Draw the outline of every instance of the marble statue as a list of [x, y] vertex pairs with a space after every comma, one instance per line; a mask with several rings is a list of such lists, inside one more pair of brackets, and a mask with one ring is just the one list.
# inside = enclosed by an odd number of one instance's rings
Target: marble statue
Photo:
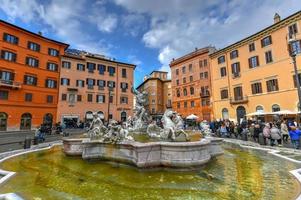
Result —
[[107, 130], [107, 129], [104, 125], [98, 114], [96, 113], [97, 112], [93, 113], [93, 120], [90, 126], [88, 131], [89, 137], [95, 139], [93, 138], [98, 138], [106, 134]]
[[146, 91], [140, 92], [134, 89], [132, 89], [132, 91], [134, 94], [136, 98], [135, 113], [135, 115], [133, 121], [133, 130], [146, 129], [147, 127], [147, 126], [151, 120], [151, 119], [145, 107], [148, 103], [148, 94]]

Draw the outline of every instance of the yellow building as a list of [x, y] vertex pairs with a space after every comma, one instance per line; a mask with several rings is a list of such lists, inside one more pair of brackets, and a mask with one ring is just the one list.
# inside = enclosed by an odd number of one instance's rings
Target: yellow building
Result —
[[301, 41], [301, 11], [300, 11], [282, 20], [277, 13], [274, 18], [274, 24], [244, 39], [215, 52], [210, 55], [211, 67], [211, 74], [213, 98], [213, 109], [215, 118], [228, 118], [239, 121], [248, 113], [257, 112], [273, 112], [283, 110], [297, 111], [298, 97], [294, 79], [294, 69], [291, 58], [288, 51], [288, 45], [289, 35], [295, 35], [297, 39], [293, 45], [295, 49], [299, 54], [296, 57], [300, 80], [301, 76]]
[[145, 91], [148, 93], [148, 104], [146, 108], [153, 118], [153, 119], [160, 118], [164, 113], [167, 108], [171, 108], [172, 105], [171, 100], [171, 93], [172, 95], [171, 86], [171, 80], [167, 80], [167, 72], [161, 71], [153, 71], [150, 75], [145, 77], [143, 83], [140, 84], [137, 88], [140, 92]]

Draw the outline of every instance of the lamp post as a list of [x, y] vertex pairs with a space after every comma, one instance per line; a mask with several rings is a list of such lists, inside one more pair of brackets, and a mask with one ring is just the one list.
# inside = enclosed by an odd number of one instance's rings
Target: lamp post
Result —
[[109, 120], [110, 114], [110, 100], [112, 89], [111, 87], [107, 88], [109, 89], [109, 93], [108, 102], [108, 117], [107, 115], [108, 119], [107, 117], [108, 121], [108, 125], [109, 123], [110, 118]]
[[[296, 60], [296, 56], [298, 53], [298, 48], [297, 50], [298, 45], [300, 48], [301, 44], [300, 41], [296, 39], [296, 35], [295, 33], [293, 34], [289, 34], [288, 37], [288, 48], [289, 54], [292, 59], [292, 61], [294, 68], [295, 77], [297, 89], [298, 95], [298, 111], [301, 110], [300, 108], [301, 104], [301, 96], [300, 85], [300, 81], [299, 79], [297, 65]], [[298, 117], [298, 113], [297, 112], [297, 117]], [[299, 46], [298, 44], [299, 41]], [[297, 119], [298, 122], [298, 118]]]

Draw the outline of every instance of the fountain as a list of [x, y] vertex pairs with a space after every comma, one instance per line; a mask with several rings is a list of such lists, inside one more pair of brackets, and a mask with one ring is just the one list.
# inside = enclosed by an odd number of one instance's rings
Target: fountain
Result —
[[[64, 153], [71, 156], [80, 156], [85, 160], [106, 160], [124, 163], [131, 164], [139, 168], [159, 167], [182, 168], [188, 168], [200, 166], [208, 162], [214, 157], [224, 153], [221, 147], [222, 139], [214, 138], [202, 138], [197, 141], [191, 141], [187, 132], [183, 130], [183, 121], [179, 115], [171, 110], [167, 109], [162, 118], [163, 129], [150, 120], [150, 116], [145, 108], [147, 104], [147, 92], [132, 91], [136, 96], [135, 116], [129, 119], [120, 126], [114, 119], [106, 127], [95, 112], [94, 118], [88, 132], [88, 138], [81, 139], [67, 138], [63, 139]], [[144, 134], [152, 138], [156, 141], [143, 143], [135, 140], [135, 135]]]

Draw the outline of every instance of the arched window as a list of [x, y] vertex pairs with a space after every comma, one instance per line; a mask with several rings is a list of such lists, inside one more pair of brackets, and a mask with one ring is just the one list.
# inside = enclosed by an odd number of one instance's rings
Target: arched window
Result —
[[276, 112], [280, 111], [280, 106], [278, 104], [274, 104], [272, 107], [272, 112]]
[[265, 112], [264, 111], [264, 108], [263, 107], [259, 105], [259, 106], [256, 107], [256, 112], [261, 113]]
[[21, 118], [20, 129], [23, 130], [29, 130], [31, 129], [32, 121], [32, 115], [29, 113], [26, 113], [22, 114]]
[[87, 111], [85, 115], [85, 120], [88, 121], [92, 121], [93, 119], [93, 112], [91, 111]]
[[48, 113], [44, 115], [43, 120], [43, 124], [48, 125], [52, 125], [53, 123], [53, 115], [50, 113]]
[[222, 118], [225, 119], [229, 119], [229, 113], [227, 108], [223, 108], [222, 111]]
[[127, 114], [124, 110], [122, 113], [121, 111], [121, 121], [124, 122], [127, 120]]
[[187, 89], [185, 87], [183, 90], [183, 95], [186, 96], [187, 96]]
[[101, 111], [100, 111], [97, 113], [99, 118], [103, 120], [104, 118], [104, 113]]
[[0, 112], [0, 131], [6, 131], [7, 129], [7, 119], [8, 117], [6, 113], [2, 112], [1, 114]]
[[190, 94], [193, 95], [194, 95], [194, 88], [192, 87], [190, 87]]
[[177, 89], [177, 97], [180, 97], [180, 89]]

